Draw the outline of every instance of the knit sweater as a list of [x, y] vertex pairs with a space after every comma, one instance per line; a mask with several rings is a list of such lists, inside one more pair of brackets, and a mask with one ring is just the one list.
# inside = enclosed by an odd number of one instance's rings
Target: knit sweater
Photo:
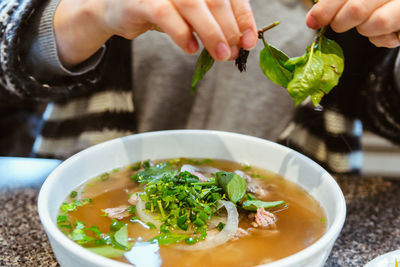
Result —
[[[132, 48], [129, 41], [114, 37], [106, 44], [106, 48], [71, 73], [48, 72], [51, 78], [45, 81], [44, 72], [32, 67], [32, 48], [36, 42], [21, 42], [25, 36], [32, 35], [32, 25], [40, 25], [44, 22], [51, 28], [51, 19], [41, 13], [54, 7], [45, 2], [37, 0], [12, 0], [0, 3], [1, 25], [0, 85], [2, 97], [9, 99], [29, 98], [39, 101], [51, 101], [43, 115], [43, 121], [40, 133], [35, 143], [34, 152], [39, 156], [64, 158], [88, 146], [113, 138], [137, 132], [166, 129], [187, 128], [204, 128], [239, 132], [277, 141], [295, 148], [315, 159], [335, 172], [355, 172], [361, 167], [360, 154], [361, 118], [369, 128], [398, 143], [399, 112], [396, 105], [400, 98], [396, 87], [382, 88], [378, 80], [370, 78], [379, 70], [368, 68], [362, 61], [367, 58], [350, 54], [351, 60], [364, 67], [355, 89], [346, 84], [356, 69], [347, 66], [341, 83], [323, 103], [324, 111], [315, 111], [306, 105], [296, 109], [286, 91], [272, 84], [263, 77], [257, 66], [257, 55], [261, 47], [251, 52], [246, 75], [237, 73], [231, 62], [216, 64], [200, 85], [196, 96], [191, 96], [188, 91], [196, 57], [184, 55], [167, 37], [158, 33], [146, 34], [138, 38]], [[295, 0], [270, 2], [267, 8], [263, 8], [263, 1], [252, 1], [259, 24], [265, 24], [278, 19], [284, 22], [279, 31], [272, 31], [268, 36], [276, 46], [284, 49], [292, 56], [302, 54], [313, 33], [305, 29], [304, 22], [305, 9]], [[392, 70], [396, 51], [391, 50], [393, 55], [388, 67]], [[42, 36], [41, 31], [49, 28], [39, 27], [34, 35]], [[386, 83], [393, 84], [393, 77], [389, 77]], [[344, 46], [345, 56], [351, 48]], [[43, 63], [51, 66], [56, 60]], [[347, 98], [349, 92], [356, 98]], [[349, 102], [356, 110], [348, 108]], [[350, 101], [343, 101], [342, 94]]]

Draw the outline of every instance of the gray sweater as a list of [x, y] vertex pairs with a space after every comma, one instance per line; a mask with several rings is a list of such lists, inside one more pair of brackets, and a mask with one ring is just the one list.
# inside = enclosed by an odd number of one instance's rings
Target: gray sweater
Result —
[[[173, 43], [167, 35], [157, 32], [148, 32], [135, 40], [132, 49], [133, 103], [122, 103], [133, 107], [137, 115], [137, 128], [138, 132], [177, 128], [215, 129], [249, 134], [269, 139], [276, 140], [293, 115], [294, 105], [286, 90], [274, 85], [264, 77], [258, 65], [258, 55], [262, 46], [261, 42], [251, 53], [248, 62], [247, 73], [239, 73], [232, 62], [216, 63], [199, 86], [196, 96], [191, 95], [189, 89], [197, 56], [186, 55]], [[265, 25], [277, 20], [282, 22], [280, 26], [265, 35], [272, 43], [288, 52], [292, 56], [301, 54], [313, 36], [313, 32], [306, 28], [304, 21], [306, 9], [299, 1], [285, 1], [277, 0], [269, 1], [257, 0], [251, 2], [258, 25]], [[38, 31], [30, 51], [29, 62], [35, 76], [49, 82], [56, 76], [78, 76], [93, 69], [99, 62], [104, 53], [103, 49], [75, 70], [68, 70], [61, 65], [57, 55], [52, 26], [52, 19], [58, 0], [51, 0], [42, 13], [36, 17], [39, 21]], [[53, 105], [46, 119], [57, 117], [56, 110]], [[68, 151], [63, 148], [63, 153], [71, 153], [84, 147], [77, 147]], [[89, 110], [80, 109], [74, 116], [80, 116]], [[38, 153], [42, 153], [37, 143], [36, 148]], [[117, 101], [111, 98], [107, 101]], [[90, 103], [85, 107], [89, 109]], [[65, 109], [61, 112], [65, 115]], [[44, 151], [48, 154], [52, 151]]]
[[[40, 0], [10, 0], [0, 2], [1, 27], [0, 36], [0, 97], [51, 101], [43, 114], [42, 124], [33, 149], [36, 156], [64, 158], [91, 145], [113, 138], [139, 132], [167, 129], [188, 128], [214, 129], [244, 133], [280, 142], [296, 149], [313, 158], [329, 169], [338, 172], [353, 172], [359, 170], [362, 162], [360, 140], [362, 129], [360, 118], [366, 127], [394, 142], [400, 143], [400, 95], [394, 84], [393, 68], [397, 50], [381, 50], [370, 46], [369, 42], [352, 32], [348, 35], [333, 35], [329, 37], [339, 40], [345, 51], [346, 69], [340, 84], [323, 100], [324, 110], [320, 113], [305, 105], [295, 109], [293, 103], [286, 90], [274, 85], [264, 77], [258, 65], [259, 46], [250, 53], [247, 73], [239, 73], [232, 62], [217, 63], [199, 85], [195, 96], [190, 95], [189, 88], [197, 56], [189, 56], [180, 51], [164, 34], [154, 32], [146, 33], [135, 40], [133, 46], [129, 41], [114, 37], [88, 61], [72, 70], [67, 70], [60, 65], [55, 46], [52, 25], [53, 13], [58, 1], [47, 2]], [[269, 41], [292, 56], [301, 55], [314, 34], [306, 28], [304, 21], [306, 10], [298, 0], [253, 0], [252, 4], [258, 25], [265, 25], [279, 19], [282, 24], [265, 35]], [[374, 60], [375, 53], [379, 61]]]

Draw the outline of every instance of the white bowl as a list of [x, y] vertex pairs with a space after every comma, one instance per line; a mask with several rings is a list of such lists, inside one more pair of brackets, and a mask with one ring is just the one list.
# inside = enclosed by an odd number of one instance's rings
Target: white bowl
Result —
[[56, 257], [62, 267], [80, 267], [105, 266], [126, 267], [130, 265], [115, 261], [95, 254], [76, 244], [63, 234], [57, 227], [56, 221], [58, 210], [62, 202], [72, 190], [88, 179], [115, 168], [125, 166], [135, 162], [147, 159], [161, 159], [181, 157], [196, 158], [211, 158], [228, 160], [258, 166], [274, 172], [299, 185], [312, 195], [324, 209], [327, 219], [327, 227], [326, 232], [317, 242], [295, 254], [263, 266], [273, 267], [296, 266], [323, 266], [342, 228], [345, 218], [346, 210], [344, 197], [338, 185], [328, 172], [308, 158], [288, 148], [275, 143], [258, 138], [239, 134], [218, 131], [196, 130], [173, 130], [138, 134], [116, 139], [96, 145], [78, 153], [65, 161], [50, 174], [40, 190], [38, 201], [38, 210], [41, 221], [47, 234]]

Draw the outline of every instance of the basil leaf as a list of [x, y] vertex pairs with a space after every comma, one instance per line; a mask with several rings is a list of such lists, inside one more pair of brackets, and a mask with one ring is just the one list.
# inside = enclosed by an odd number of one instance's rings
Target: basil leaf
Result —
[[182, 242], [184, 240], [189, 237], [189, 235], [172, 233], [163, 233], [161, 234], [156, 236], [149, 240], [147, 241], [150, 242], [157, 240], [159, 245], [167, 245], [169, 244]]
[[224, 191], [230, 200], [234, 203], [236, 203], [243, 198], [243, 197], [246, 192], [247, 184], [245, 180], [240, 175], [230, 172], [226, 172], [222, 171], [216, 173], [216, 180], [218, 184]]
[[197, 84], [211, 68], [214, 62], [214, 60], [210, 55], [206, 49], [203, 49], [197, 61], [195, 72], [192, 79], [191, 92], [195, 93]]
[[294, 71], [296, 66], [296, 65], [300, 65], [305, 64], [305, 63], [307, 60], [307, 54], [304, 54], [304, 55], [297, 57], [290, 58], [284, 63], [284, 67], [290, 70], [290, 71]]
[[125, 225], [120, 228], [116, 233], [115, 231], [114, 237], [115, 241], [122, 246], [127, 248], [129, 247], [128, 238], [128, 227], [126, 223]]
[[342, 50], [340, 46], [336, 42], [325, 37], [321, 36], [315, 47], [315, 53], [321, 57], [323, 61], [323, 75], [320, 81], [319, 87], [320, 91], [312, 95], [311, 94], [314, 105], [317, 105], [325, 94], [329, 93], [333, 87], [337, 85], [342, 74], [344, 69], [344, 55]]
[[299, 60], [294, 67], [294, 72], [293, 79], [288, 83], [287, 88], [289, 93], [293, 99], [296, 106], [300, 103], [304, 101], [307, 97], [314, 94], [318, 92], [321, 78], [323, 77], [324, 65], [323, 61], [320, 55], [315, 53], [313, 45], [311, 48], [307, 50], [306, 55], [307, 61]]
[[122, 256], [126, 251], [121, 249], [115, 248], [111, 246], [101, 246], [97, 247], [87, 247], [85, 248], [92, 252], [100, 255], [105, 257], [114, 258], [118, 258]]
[[262, 207], [265, 209], [269, 209], [278, 207], [286, 205], [287, 204], [283, 201], [266, 202], [258, 200], [247, 200], [242, 203], [242, 208], [249, 211], [257, 211], [257, 209]]
[[287, 55], [278, 49], [264, 41], [264, 45], [265, 47], [261, 50], [260, 55], [259, 63], [262, 70], [266, 77], [276, 84], [286, 88], [290, 80], [292, 79], [293, 75], [292, 71], [286, 68], [284, 64], [289, 58]]

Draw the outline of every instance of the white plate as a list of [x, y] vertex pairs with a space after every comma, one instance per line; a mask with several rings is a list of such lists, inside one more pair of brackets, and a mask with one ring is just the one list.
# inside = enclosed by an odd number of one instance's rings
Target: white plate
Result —
[[[400, 250], [396, 250], [391, 252], [390, 252], [377, 257], [365, 265], [364, 267], [400, 267]], [[396, 266], [396, 262], [397, 260], [397, 264]]]

